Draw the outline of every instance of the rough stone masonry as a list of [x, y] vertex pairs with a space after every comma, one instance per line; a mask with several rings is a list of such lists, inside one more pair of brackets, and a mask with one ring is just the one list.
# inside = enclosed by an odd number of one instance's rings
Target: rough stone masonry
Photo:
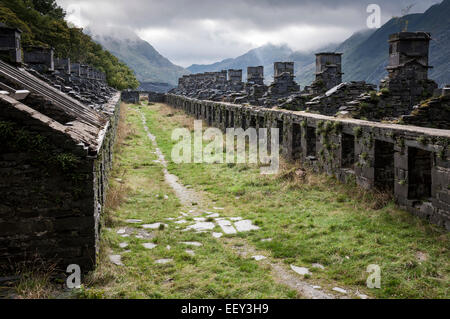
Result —
[[[182, 83], [190, 82], [168, 93], [167, 103], [224, 130], [229, 127], [242, 128], [280, 128], [281, 153], [289, 159], [298, 160], [318, 171], [324, 171], [344, 181], [354, 181], [363, 188], [374, 188], [391, 193], [399, 206], [450, 231], [450, 162], [449, 157], [450, 135], [450, 96], [448, 87], [438, 90], [434, 81], [428, 79], [428, 54], [431, 35], [425, 32], [401, 32], [389, 36], [389, 54], [388, 77], [381, 82], [381, 88], [378, 92], [375, 85], [362, 82], [342, 82], [341, 54], [330, 52], [316, 54], [316, 80], [302, 91], [294, 82], [293, 63], [275, 62], [275, 81], [267, 88], [252, 82], [255, 76], [260, 79], [261, 71], [252, 67], [245, 91], [237, 92], [217, 88], [213, 96], [198, 94], [204, 87], [203, 77], [196, 75], [185, 76]], [[259, 85], [266, 92], [256, 95], [253, 88]]]
[[120, 93], [107, 86], [105, 75], [94, 68], [62, 58], [55, 61], [53, 49], [37, 47], [23, 49], [26, 63], [22, 60], [20, 41], [21, 30], [2, 25], [0, 31], [0, 198], [0, 273], [12, 273], [22, 266], [55, 265], [64, 270], [70, 264], [78, 264], [84, 272], [95, 268], [99, 247], [100, 219], [104, 206], [109, 173], [112, 163], [112, 151], [119, 114]]

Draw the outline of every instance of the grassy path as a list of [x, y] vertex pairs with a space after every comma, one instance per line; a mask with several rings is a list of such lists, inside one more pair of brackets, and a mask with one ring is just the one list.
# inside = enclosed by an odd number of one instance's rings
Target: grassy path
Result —
[[[249, 165], [205, 164], [175, 164], [169, 159], [174, 143], [171, 139], [172, 128], [180, 127], [193, 128], [193, 120], [165, 105], [129, 106], [126, 122], [135, 129], [121, 143], [117, 151], [108, 203], [110, 207], [104, 222], [101, 262], [99, 268], [90, 275], [78, 297], [177, 298], [295, 298], [314, 297], [315, 291], [325, 294], [318, 296], [355, 297], [359, 294], [383, 298], [449, 298], [449, 234], [403, 212], [388, 204], [379, 209], [379, 197], [360, 192], [355, 187], [342, 185], [328, 177], [309, 174], [306, 170], [297, 175], [299, 169], [286, 164], [279, 176], [261, 176], [258, 167]], [[210, 232], [221, 232], [221, 228], [216, 224], [214, 229], [206, 232], [184, 231], [187, 226], [196, 223], [195, 218], [204, 218], [206, 223], [216, 222], [204, 211], [220, 214], [220, 218], [240, 217], [251, 221], [260, 228], [254, 231], [214, 238]], [[154, 144], [147, 136], [141, 113], [167, 162], [167, 171], [179, 177], [179, 183], [203, 198], [183, 206], [164, 176], [164, 168]], [[381, 267], [381, 289], [366, 288], [367, 268], [372, 263]], [[289, 269], [291, 265], [308, 268], [310, 273], [303, 277]], [[109, 260], [110, 255], [120, 255], [123, 266], [118, 266]], [[268, 258], [259, 262], [251, 258], [257, 254]], [[345, 288], [347, 294], [332, 291], [334, 287]]]

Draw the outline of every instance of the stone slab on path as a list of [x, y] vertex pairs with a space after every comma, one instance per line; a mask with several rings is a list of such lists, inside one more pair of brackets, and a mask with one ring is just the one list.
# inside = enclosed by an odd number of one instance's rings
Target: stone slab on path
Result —
[[119, 255], [110, 255], [109, 258], [112, 263], [118, 266], [124, 266], [124, 265], [121, 260], [121, 256]]

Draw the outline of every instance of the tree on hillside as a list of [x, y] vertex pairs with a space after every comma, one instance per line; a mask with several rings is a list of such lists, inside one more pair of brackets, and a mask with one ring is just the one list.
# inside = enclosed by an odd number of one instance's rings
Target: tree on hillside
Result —
[[137, 88], [139, 85], [134, 73], [127, 65], [121, 62], [113, 55], [103, 49], [102, 46], [94, 42], [90, 36], [85, 34], [81, 28], [70, 27], [64, 19], [65, 13], [63, 9], [58, 6], [54, 0], [0, 0], [0, 21], [10, 26], [19, 28], [23, 31], [22, 36], [22, 42], [24, 46], [36, 45], [41, 46], [54, 47], [56, 56], [61, 57], [68, 57], [73, 61], [89, 64], [106, 73], [108, 84], [116, 89], [121, 90], [128, 88]]
[[41, 13], [41, 14], [50, 16], [53, 18], [62, 20], [63, 19], [64, 19], [66, 14], [62, 8], [58, 6], [58, 5], [55, 0], [32, 0], [33, 5], [35, 10]]

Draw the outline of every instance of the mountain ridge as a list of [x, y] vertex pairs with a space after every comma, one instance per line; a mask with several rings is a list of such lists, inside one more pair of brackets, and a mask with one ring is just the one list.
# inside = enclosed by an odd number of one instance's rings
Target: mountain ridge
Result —
[[186, 69], [194, 73], [213, 71], [218, 71], [222, 69], [234, 68], [243, 69], [244, 80], [247, 66], [264, 65], [266, 82], [270, 82], [273, 75], [273, 62], [280, 61], [291, 61], [295, 63], [295, 71], [296, 81], [303, 87], [310, 84], [314, 80], [315, 74], [315, 52], [324, 51], [338, 52], [343, 53], [343, 81], [365, 81], [369, 83], [378, 84], [387, 74], [385, 69], [388, 63], [389, 49], [388, 41], [389, 35], [403, 30], [407, 25], [407, 31], [425, 31], [431, 33], [433, 40], [430, 44], [430, 65], [435, 67], [430, 70], [429, 77], [437, 82], [440, 86], [450, 83], [450, 75], [448, 71], [450, 67], [450, 59], [447, 52], [450, 52], [450, 19], [450, 0], [445, 0], [440, 3], [432, 6], [423, 13], [408, 14], [402, 17], [394, 17], [387, 22], [379, 29], [366, 29], [358, 31], [340, 44], [331, 44], [323, 48], [308, 52], [295, 51], [284, 45], [284, 53], [290, 50], [291, 54], [273, 54], [265, 59], [262, 65], [258, 59], [250, 59], [257, 52], [264, 54], [269, 48], [275, 53], [278, 49], [272, 43], [249, 51], [235, 58], [230, 58], [208, 65], [192, 65]]
[[93, 39], [134, 70], [137, 78], [140, 82], [162, 82], [177, 86], [178, 78], [190, 72], [180, 66], [174, 64], [167, 58], [161, 54], [149, 43], [141, 38], [131, 30], [127, 32], [113, 28], [107, 30], [102, 32], [97, 32], [90, 28], [86, 32], [91, 35]]

